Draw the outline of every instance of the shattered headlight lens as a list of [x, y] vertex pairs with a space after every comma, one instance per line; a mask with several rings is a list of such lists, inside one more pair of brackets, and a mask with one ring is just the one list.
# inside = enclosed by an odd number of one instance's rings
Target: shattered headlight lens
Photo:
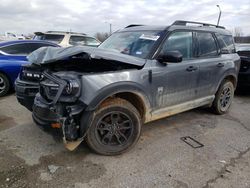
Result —
[[80, 87], [78, 82], [75, 80], [70, 80], [66, 82], [68, 83], [67, 84], [65, 88], [63, 93], [65, 93], [69, 95], [73, 95], [77, 93], [78, 93], [79, 89], [79, 87]]
[[[40, 83], [41, 87], [40, 88], [40, 93], [44, 95], [45, 94], [47, 98], [51, 99], [56, 96], [59, 90], [59, 84], [55, 83], [54, 82], [49, 80], [45, 80]], [[67, 84], [63, 90], [60, 97], [64, 97], [77, 95], [79, 92], [79, 90], [80, 86], [78, 81], [76, 80], [64, 80], [68, 83]]]

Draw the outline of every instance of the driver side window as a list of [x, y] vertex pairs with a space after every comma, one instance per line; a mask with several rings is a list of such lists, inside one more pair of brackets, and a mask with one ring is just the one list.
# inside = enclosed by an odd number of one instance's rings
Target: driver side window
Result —
[[193, 41], [192, 32], [186, 31], [179, 31], [171, 34], [165, 42], [164, 41], [163, 47], [161, 51], [161, 53], [165, 53], [169, 51], [178, 51], [183, 55], [183, 59], [189, 59], [193, 57]]

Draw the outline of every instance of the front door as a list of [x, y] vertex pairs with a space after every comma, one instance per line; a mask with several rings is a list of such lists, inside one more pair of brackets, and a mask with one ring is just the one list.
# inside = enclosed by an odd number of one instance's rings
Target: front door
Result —
[[153, 83], [155, 92], [156, 104], [156, 110], [162, 108], [168, 107], [190, 101], [196, 98], [199, 73], [199, 64], [197, 60], [193, 58], [194, 51], [193, 38], [193, 31], [176, 31], [171, 34], [164, 43], [160, 53], [163, 53], [167, 51], [175, 51], [177, 50], [182, 53], [183, 57], [183, 61], [179, 63], [167, 63], [167, 65], [160, 68], [161, 70], [161, 74], [153, 74]]

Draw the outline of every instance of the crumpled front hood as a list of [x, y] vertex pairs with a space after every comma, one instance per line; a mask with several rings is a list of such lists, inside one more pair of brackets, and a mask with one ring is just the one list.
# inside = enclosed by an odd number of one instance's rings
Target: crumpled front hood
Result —
[[91, 47], [77, 46], [73, 46], [71, 47], [62, 48], [50, 47], [44, 47], [40, 48], [32, 53], [28, 56], [27, 57], [29, 61], [33, 64], [41, 65], [46, 64], [50, 64], [58, 61], [63, 60], [76, 56], [81, 55], [82, 60], [87, 59], [102, 59], [120, 62], [121, 63], [130, 64], [139, 66], [143, 66], [145, 64], [146, 60], [144, 59], [135, 57], [108, 50], [97, 48]]

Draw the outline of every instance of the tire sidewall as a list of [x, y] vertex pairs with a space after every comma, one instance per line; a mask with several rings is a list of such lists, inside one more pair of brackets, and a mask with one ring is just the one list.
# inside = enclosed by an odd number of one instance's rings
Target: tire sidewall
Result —
[[5, 96], [8, 92], [10, 87], [10, 84], [8, 79], [4, 74], [0, 73], [0, 76], [3, 80], [5, 85], [5, 89], [1, 92], [0, 93], [0, 97], [1, 97]]
[[[87, 135], [87, 142], [94, 151], [100, 154], [107, 155], [117, 155], [123, 153], [134, 146], [137, 142], [140, 136], [141, 130], [141, 121], [140, 117], [138, 113], [135, 109], [131, 108], [130, 109], [126, 106], [112, 105], [113, 106], [106, 107], [97, 111], [93, 116]], [[101, 118], [106, 114], [113, 111], [120, 112], [124, 113], [131, 118], [131, 119], [133, 123], [132, 135], [129, 137], [129, 141], [125, 144], [121, 146], [111, 146], [105, 145], [99, 142], [96, 137], [96, 127], [100, 119]]]
[[[219, 114], [223, 114], [227, 112], [231, 105], [234, 95], [234, 87], [232, 83], [233, 82], [228, 81], [224, 81], [221, 85], [216, 95], [215, 102], [214, 106], [217, 113]], [[230, 101], [228, 106], [224, 109], [222, 109], [220, 102], [220, 98], [222, 91], [226, 88], [230, 88], [231, 92]]]

